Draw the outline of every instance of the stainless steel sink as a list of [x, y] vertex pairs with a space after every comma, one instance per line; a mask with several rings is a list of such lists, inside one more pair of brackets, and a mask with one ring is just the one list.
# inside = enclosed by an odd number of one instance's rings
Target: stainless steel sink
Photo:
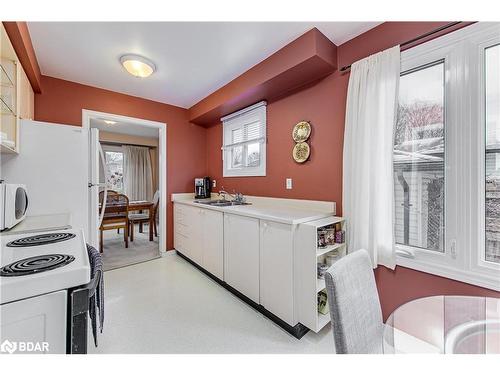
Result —
[[249, 205], [252, 203], [234, 201], [222, 200], [195, 200], [195, 203], [205, 204], [207, 205], [220, 207], [233, 206], [245, 205]]

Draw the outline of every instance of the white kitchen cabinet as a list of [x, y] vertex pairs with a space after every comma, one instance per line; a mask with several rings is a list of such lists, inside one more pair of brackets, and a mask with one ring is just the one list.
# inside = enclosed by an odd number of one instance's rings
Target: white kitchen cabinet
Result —
[[11, 43], [3, 24], [0, 24], [0, 113], [0, 153], [11, 153], [18, 154], [20, 150], [20, 126], [19, 124], [21, 119], [33, 119], [34, 115], [34, 92]]
[[174, 248], [178, 251], [187, 255], [185, 248], [187, 240], [187, 234], [188, 228], [186, 220], [185, 211], [184, 209], [185, 205], [175, 204], [174, 207]]
[[187, 215], [186, 215], [188, 226], [187, 238], [188, 254], [186, 254], [189, 258], [199, 265], [202, 265], [203, 243], [203, 222], [202, 209], [195, 207], [188, 206], [186, 209]]
[[323, 248], [318, 248], [318, 231], [330, 226], [334, 226], [339, 224], [344, 228], [345, 220], [341, 217], [332, 217], [317, 220], [301, 224], [297, 228], [295, 238], [295, 267], [296, 299], [295, 304], [297, 311], [298, 320], [305, 326], [309, 328], [314, 332], [318, 332], [326, 326], [330, 321], [330, 313], [322, 314], [318, 312], [318, 293], [325, 289], [325, 280], [317, 278], [317, 263], [326, 263], [326, 257], [330, 254], [337, 254], [337, 259], [340, 259], [347, 254], [347, 247], [346, 243], [336, 243]]
[[223, 213], [201, 208], [194, 207], [180, 204], [175, 204], [174, 211], [174, 245], [175, 249], [220, 279], [223, 280], [223, 259], [224, 255], [223, 240]]
[[293, 326], [297, 323], [294, 314], [294, 287], [293, 264], [293, 229], [292, 225], [260, 220], [260, 302], [265, 308], [289, 324]]
[[230, 214], [224, 214], [224, 278], [225, 282], [258, 304], [259, 302], [259, 220], [254, 218]]
[[223, 273], [224, 257], [223, 230], [223, 213], [206, 209], [203, 209], [201, 213], [202, 217], [202, 234], [203, 232], [202, 241], [202, 267], [223, 281], [224, 277]]

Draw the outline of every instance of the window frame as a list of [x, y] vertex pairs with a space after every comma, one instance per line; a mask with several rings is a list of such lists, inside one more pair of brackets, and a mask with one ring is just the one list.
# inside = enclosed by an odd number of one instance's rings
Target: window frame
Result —
[[500, 40], [500, 25], [491, 23], [478, 23], [452, 33], [401, 52], [401, 73], [424, 66], [441, 59], [444, 60], [445, 78], [444, 121], [445, 141], [445, 236], [443, 253], [394, 243], [397, 265], [500, 291], [500, 264], [485, 261], [485, 203], [485, 175], [484, 164], [485, 160], [484, 79], [484, 49], [496, 40]]
[[[229, 115], [221, 118], [223, 138], [221, 147], [223, 164], [223, 177], [256, 177], [266, 176], [266, 160], [267, 138], [267, 104], [264, 100], [260, 102]], [[255, 121], [259, 121], [261, 125], [263, 139], [259, 140], [260, 145], [260, 165], [256, 167], [231, 168], [231, 149], [226, 149], [228, 142], [226, 142], [233, 130], [244, 127], [244, 126]], [[242, 159], [244, 164], [246, 157], [246, 148], [248, 144], [243, 144], [243, 154]]]
[[[123, 169], [125, 162], [125, 157], [123, 149], [121, 145], [109, 144], [102, 144], [101, 146], [103, 151], [106, 165], [107, 168], [106, 156], [106, 152], [110, 152], [121, 153], [122, 155], [122, 167]], [[123, 187], [122, 186], [122, 191], [123, 193], [125, 187], [122, 181]], [[125, 174], [125, 170], [123, 170], [123, 175]]]

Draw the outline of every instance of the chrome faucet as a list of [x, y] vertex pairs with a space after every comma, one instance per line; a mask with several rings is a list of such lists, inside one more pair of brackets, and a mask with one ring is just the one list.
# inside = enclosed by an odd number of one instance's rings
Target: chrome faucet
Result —
[[224, 190], [224, 188], [222, 185], [222, 189], [218, 192], [219, 196], [222, 196], [222, 200], [226, 200], [226, 195], [228, 195], [232, 200], [236, 202], [243, 203], [247, 200], [246, 199], [242, 193], [237, 193], [234, 189], [233, 192], [235, 194], [231, 194]]

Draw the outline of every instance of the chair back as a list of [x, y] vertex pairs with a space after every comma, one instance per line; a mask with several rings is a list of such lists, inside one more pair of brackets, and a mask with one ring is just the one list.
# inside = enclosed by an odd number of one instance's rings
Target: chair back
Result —
[[156, 215], [157, 210], [159, 205], [160, 195], [160, 190], [158, 190], [154, 193], [153, 200], [153, 213]]
[[382, 353], [383, 324], [381, 308], [370, 257], [366, 250], [359, 250], [349, 254], [332, 265], [327, 271], [325, 275], [326, 288], [332, 324], [336, 352], [340, 354], [353, 354]]
[[[99, 193], [99, 204], [102, 204], [103, 202], [104, 194], [104, 190], [100, 190]], [[118, 192], [113, 190], [107, 190], [107, 194], [109, 195], [114, 194], [118, 194]]]
[[128, 217], [129, 205], [129, 199], [126, 195], [118, 193], [112, 193], [107, 195], [105, 211], [105, 217], [113, 216], [114, 217], [118, 216], [122, 216]]

